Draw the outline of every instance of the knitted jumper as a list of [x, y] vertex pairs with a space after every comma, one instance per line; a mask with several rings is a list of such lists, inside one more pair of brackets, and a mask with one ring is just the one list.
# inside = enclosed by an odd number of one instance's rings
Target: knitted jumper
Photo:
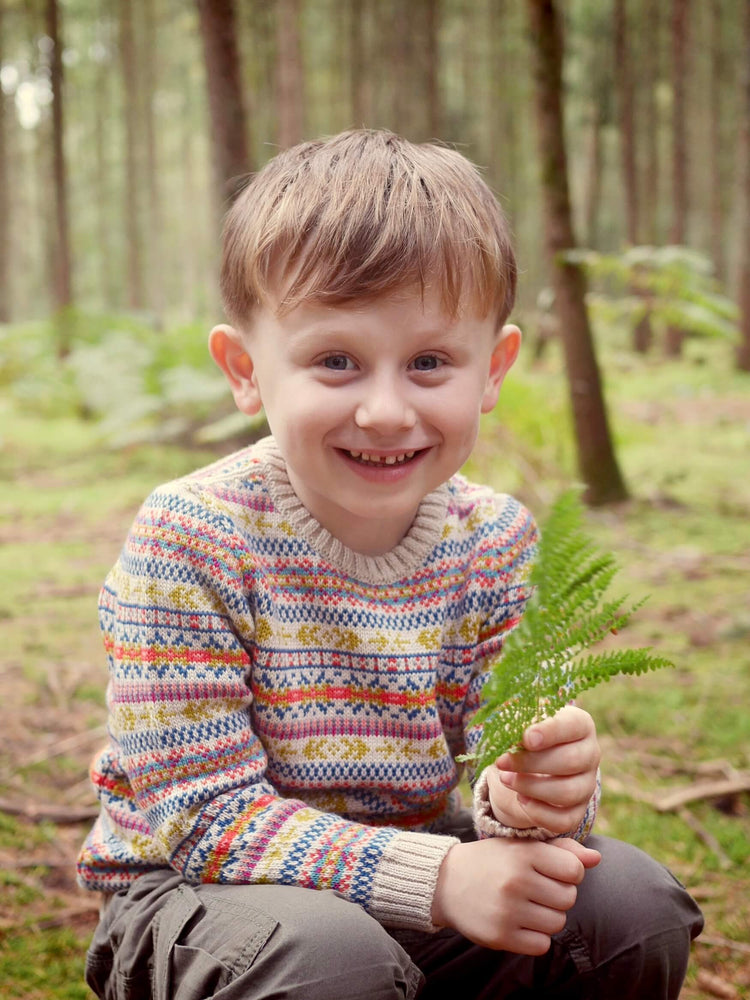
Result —
[[478, 704], [486, 659], [497, 653], [528, 599], [527, 575], [537, 538], [533, 521], [521, 504], [456, 476], [422, 502], [411, 530], [392, 552], [370, 557], [348, 550], [313, 519], [294, 494], [274, 439], [268, 439], [154, 491], [142, 508], [100, 596], [100, 619], [109, 665], [109, 743], [91, 767], [102, 810], [79, 857], [79, 882], [86, 888], [114, 893], [154, 867], [171, 866], [191, 882], [278, 883], [334, 890], [362, 906], [385, 925], [431, 929], [430, 907], [440, 864], [456, 838], [445, 834], [459, 806], [457, 754], [474, 748], [480, 733], [468, 723]]

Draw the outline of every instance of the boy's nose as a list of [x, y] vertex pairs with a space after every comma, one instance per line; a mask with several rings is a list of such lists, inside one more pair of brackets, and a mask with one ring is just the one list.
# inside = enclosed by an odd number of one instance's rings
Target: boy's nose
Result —
[[355, 414], [355, 423], [361, 428], [375, 429], [382, 433], [398, 431], [412, 428], [416, 422], [416, 414], [412, 406], [398, 386], [384, 380], [381, 380], [371, 385], [357, 407]]

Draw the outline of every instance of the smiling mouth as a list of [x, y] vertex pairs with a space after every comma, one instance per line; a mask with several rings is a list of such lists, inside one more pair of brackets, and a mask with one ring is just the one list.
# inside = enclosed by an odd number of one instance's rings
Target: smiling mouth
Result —
[[391, 466], [403, 464], [414, 458], [417, 452], [413, 450], [395, 454], [385, 455], [373, 453], [348, 450], [345, 453], [352, 459], [365, 465], [376, 466]]

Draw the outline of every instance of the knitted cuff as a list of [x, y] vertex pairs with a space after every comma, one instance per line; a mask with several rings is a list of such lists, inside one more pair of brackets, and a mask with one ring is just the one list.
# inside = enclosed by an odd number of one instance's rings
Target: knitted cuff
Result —
[[440, 867], [447, 852], [460, 841], [453, 837], [412, 832], [404, 832], [395, 836], [386, 847], [377, 868], [373, 882], [370, 912], [382, 925], [433, 932], [439, 929], [432, 923], [431, 912], [433, 899]]
[[520, 828], [508, 827], [498, 821], [493, 814], [489, 800], [488, 782], [485, 769], [480, 775], [474, 786], [473, 799], [474, 825], [480, 839], [495, 837], [522, 838], [541, 840], [549, 840], [561, 837], [570, 837], [581, 842], [585, 841], [592, 830], [597, 812], [601, 794], [601, 776], [598, 770], [595, 790], [590, 800], [583, 818], [577, 829], [564, 834], [558, 834], [542, 827]]
[[517, 828], [504, 825], [496, 819], [492, 811], [489, 796], [487, 773], [486, 768], [480, 775], [474, 786], [473, 798], [475, 830], [481, 839], [497, 837], [548, 840], [556, 838], [558, 834], [541, 827]]

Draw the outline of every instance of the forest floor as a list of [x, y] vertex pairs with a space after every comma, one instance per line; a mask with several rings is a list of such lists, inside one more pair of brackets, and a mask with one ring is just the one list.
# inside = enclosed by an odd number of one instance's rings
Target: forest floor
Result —
[[[683, 999], [750, 998], [750, 803], [746, 789], [750, 764], [750, 381], [732, 371], [728, 351], [706, 350], [676, 363], [619, 357], [607, 360], [608, 394], [622, 464], [635, 498], [619, 507], [589, 513], [589, 525], [600, 543], [617, 553], [623, 586], [633, 597], [652, 594], [630, 628], [612, 641], [651, 646], [674, 661], [677, 669], [610, 683], [581, 699], [597, 718], [604, 752], [604, 796], [598, 830], [633, 841], [669, 866], [700, 902], [708, 923], [695, 947]], [[157, 482], [195, 467], [211, 455], [176, 446], [110, 450], [98, 439], [96, 426], [70, 418], [43, 421], [11, 401], [0, 404], [0, 629], [0, 989], [5, 1000], [74, 1000], [91, 996], [81, 980], [85, 946], [97, 920], [97, 899], [75, 887], [74, 859], [95, 811], [86, 766], [104, 737], [104, 660], [96, 622], [96, 593], [118, 551], [138, 503]], [[520, 494], [542, 516], [545, 503], [565, 484], [565, 422], [555, 418], [555, 407], [564, 408], [558, 363], [550, 358], [540, 368], [519, 372], [496, 416], [486, 422], [469, 473]]]

